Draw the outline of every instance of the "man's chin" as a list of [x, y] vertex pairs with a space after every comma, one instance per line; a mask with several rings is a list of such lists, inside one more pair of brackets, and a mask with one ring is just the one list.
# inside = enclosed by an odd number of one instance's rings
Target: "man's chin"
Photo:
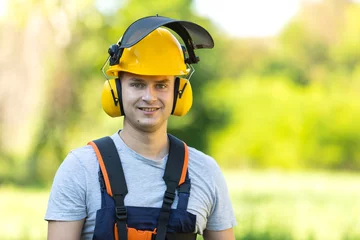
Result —
[[125, 116], [125, 122], [128, 122], [128, 124], [132, 125], [132, 128], [136, 129], [142, 132], [150, 133], [158, 131], [160, 129], [166, 128], [167, 126], [167, 121], [160, 118], [161, 119], [157, 118], [139, 117], [131, 119], [127, 119]]
[[137, 124], [139, 129], [144, 132], [150, 133], [155, 132], [162, 127], [161, 126], [161, 125], [155, 123], [145, 122], [140, 122], [142, 121], [138, 122], [138, 124]]

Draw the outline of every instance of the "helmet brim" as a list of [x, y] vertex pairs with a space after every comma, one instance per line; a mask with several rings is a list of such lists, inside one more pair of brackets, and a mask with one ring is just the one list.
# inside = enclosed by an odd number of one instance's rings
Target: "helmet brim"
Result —
[[[118, 77], [120, 71], [121, 72], [127, 72], [137, 74], [139, 74], [139, 72], [135, 70], [133, 71], [130, 69], [123, 69], [121, 66], [117, 65], [113, 65], [115, 66], [111, 66], [106, 70], [106, 74], [110, 77]], [[191, 69], [188, 68], [184, 71], [170, 72], [166, 72], [166, 70], [162, 72], [162, 75], [167, 76], [183, 76], [188, 75]], [[151, 69], [149, 69], [143, 72], [147, 72], [143, 74], [148, 76], [155, 75], [160, 75], [155, 71], [151, 71]]]

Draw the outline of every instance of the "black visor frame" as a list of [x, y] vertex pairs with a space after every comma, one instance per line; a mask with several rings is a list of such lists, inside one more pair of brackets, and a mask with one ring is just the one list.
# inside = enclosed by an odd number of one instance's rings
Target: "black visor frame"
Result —
[[187, 21], [182, 21], [160, 16], [150, 16], [139, 19], [130, 25], [126, 30], [121, 39], [117, 44], [119, 48], [118, 54], [112, 55], [110, 61], [110, 65], [118, 64], [122, 54], [124, 48], [128, 48], [134, 45], [140, 41], [149, 34], [156, 29], [162, 26], [166, 27], [172, 30], [180, 36], [184, 43], [186, 47], [189, 57], [185, 62], [189, 64], [197, 63], [199, 59], [195, 54], [194, 49], [210, 48], [214, 48], [214, 42], [212, 37], [206, 29], [197, 24]]

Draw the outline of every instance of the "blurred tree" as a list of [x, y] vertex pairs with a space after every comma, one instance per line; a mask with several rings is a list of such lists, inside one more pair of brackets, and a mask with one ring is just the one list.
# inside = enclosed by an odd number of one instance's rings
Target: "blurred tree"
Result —
[[300, 12], [276, 38], [236, 39], [228, 37], [208, 20], [194, 14], [191, 0], [175, 0], [170, 3], [164, 0], [144, 1], [137, 0], [113, 1], [113, 5], [105, 7], [105, 3], [99, 0], [83, 0], [79, 1], [61, 0], [46, 1], [38, 0], [27, 1], [13, 0], [8, 7], [12, 16], [0, 23], [0, 78], [0, 182], [13, 181], [25, 184], [34, 183], [49, 183], [56, 169], [70, 149], [83, 145], [90, 140], [112, 133], [121, 126], [121, 119], [111, 119], [101, 110], [100, 93], [105, 80], [99, 70], [106, 59], [108, 46], [117, 41], [127, 26], [140, 17], [157, 14], [196, 22], [208, 29], [215, 41], [215, 48], [211, 50], [197, 50], [201, 62], [194, 66], [196, 71], [191, 80], [194, 94], [194, 105], [189, 114], [183, 118], [171, 117], [169, 124], [170, 132], [185, 140], [188, 144], [216, 156], [221, 164], [237, 167], [240, 163], [255, 167], [279, 166], [290, 169], [301, 167], [359, 169], [359, 130], [353, 119], [359, 118], [356, 96], [360, 91], [359, 75], [360, 6], [345, 0], [331, 0], [316, 2], [304, 1]]
[[[359, 67], [359, 46], [354, 43], [359, 41], [359, 6], [349, 1], [324, 1], [317, 3], [305, 4], [299, 14], [285, 28], [276, 41], [257, 58], [258, 63], [236, 79], [222, 79], [220, 83], [212, 84], [208, 88], [218, 90], [216, 96], [206, 95], [207, 102], [212, 100], [217, 108], [221, 108], [231, 116], [228, 125], [223, 128], [215, 129], [210, 139], [211, 152], [223, 165], [256, 168], [280, 168], [287, 169], [310, 168], [359, 170], [360, 138], [357, 124], [360, 107], [355, 99], [359, 92], [359, 79], [353, 76]], [[283, 83], [289, 80], [301, 86], [307, 86], [302, 90], [295, 85]], [[252, 58], [257, 54], [251, 53]]]
[[[125, 2], [118, 11], [112, 14], [101, 13], [92, 0], [75, 3], [68, 1], [59, 1], [43, 5], [40, 1], [34, 1], [31, 9], [42, 9], [44, 21], [50, 26], [50, 31], [54, 36], [53, 50], [56, 54], [46, 67], [46, 100], [43, 104], [44, 110], [37, 120], [38, 127], [35, 132], [26, 163], [26, 172], [23, 182], [40, 184], [48, 181], [69, 150], [97, 137], [108, 134], [121, 127], [121, 120], [108, 118], [102, 111], [100, 101], [100, 94], [104, 78], [99, 70], [107, 56], [107, 49], [109, 45], [117, 41], [127, 26], [135, 20], [144, 16], [157, 14], [196, 22], [204, 26], [213, 34], [209, 20], [196, 17], [192, 14], [191, 1], [175, 1], [171, 5], [162, 0], [147, 2], [133, 0]], [[174, 123], [170, 125], [170, 131], [182, 138], [190, 144], [200, 148], [206, 148], [206, 134], [211, 127], [208, 123], [210, 116], [215, 113], [201, 103], [201, 89], [211, 74], [202, 73], [204, 69], [197, 69], [197, 73], [192, 80], [195, 99], [194, 108], [191, 115], [184, 122], [174, 119]], [[94, 90], [99, 93], [94, 95]], [[206, 63], [206, 57], [202, 62]]]

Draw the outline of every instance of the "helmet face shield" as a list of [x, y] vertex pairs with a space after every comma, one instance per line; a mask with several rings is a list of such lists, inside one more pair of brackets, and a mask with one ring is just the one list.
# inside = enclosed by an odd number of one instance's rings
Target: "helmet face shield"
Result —
[[169, 18], [158, 16], [151, 16], [139, 19], [129, 26], [125, 32], [119, 45], [121, 49], [130, 47], [134, 45], [153, 31], [158, 28], [163, 26], [173, 30], [175, 32], [182, 38], [184, 43], [187, 44], [188, 40], [191, 40], [191, 44], [194, 49], [207, 48], [214, 48], [214, 42], [210, 34], [201, 26], [191, 22], [185, 21], [181, 21]]

